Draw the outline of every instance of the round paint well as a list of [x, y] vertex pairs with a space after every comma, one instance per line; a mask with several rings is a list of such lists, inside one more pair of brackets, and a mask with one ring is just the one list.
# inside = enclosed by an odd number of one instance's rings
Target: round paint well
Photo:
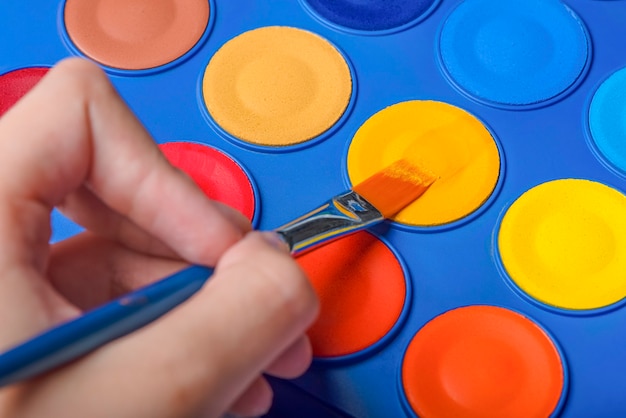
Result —
[[500, 176], [501, 166], [499, 149], [492, 135], [480, 121], [466, 111], [446, 103], [430, 101], [409, 101], [395, 104], [380, 111], [368, 119], [358, 130], [349, 145], [347, 160], [347, 171], [351, 183], [356, 185], [395, 161], [404, 158], [434, 173], [438, 178], [421, 197], [394, 216], [393, 220], [404, 225], [417, 226], [433, 226], [447, 224], [463, 218], [476, 211], [492, 194]]
[[454, 9], [443, 25], [439, 41], [440, 60], [444, 70], [455, 85], [472, 97], [490, 104], [506, 106], [537, 105], [554, 99], [575, 85], [582, 77], [590, 61], [590, 44], [586, 30], [580, 19], [562, 2], [554, 0], [467, 0]]
[[449, 311], [428, 322], [414, 337], [407, 348], [401, 370], [401, 381], [409, 408], [420, 417], [516, 418], [541, 417], [551, 416], [561, 407], [567, 387], [564, 363], [559, 349], [544, 330], [525, 316], [504, 308], [489, 306], [468, 306]]
[[506, 273], [515, 285], [532, 298], [553, 307], [571, 310], [586, 310], [602, 308], [622, 300], [626, 295], [626, 208], [626, 196], [611, 187], [593, 181], [577, 179], [562, 179], [541, 184], [525, 192], [507, 210], [502, 220], [497, 236], [499, 256]]
[[171, 164], [180, 169], [190, 176], [209, 198], [218, 201], [238, 210], [251, 221], [255, 219], [256, 199], [256, 194], [251, 180], [240, 164], [234, 161], [231, 157], [216, 149], [208, 146], [189, 142], [170, 142], [161, 144], [159, 147]]
[[320, 299], [321, 307], [320, 316], [307, 333], [312, 343], [314, 357], [320, 359], [337, 359], [363, 352], [380, 344], [393, 333], [394, 328], [401, 323], [408, 305], [409, 290], [403, 267], [393, 251], [378, 238], [367, 232], [360, 232], [340, 239], [306, 253], [297, 257], [297, 261], [309, 277]]
[[178, 59], [191, 50], [199, 41], [207, 29], [210, 15], [209, 0], [66, 0], [64, 11], [65, 28], [69, 37], [78, 50], [88, 57], [108, 67], [125, 70], [143, 70], [162, 66]]
[[621, 172], [626, 174], [626, 67], [613, 74], [599, 86], [593, 97], [589, 110], [589, 127], [592, 141], [601, 155], [613, 166]]
[[303, 143], [321, 135], [335, 125], [345, 112], [350, 102], [353, 90], [351, 70], [342, 54], [326, 40], [313, 33], [295, 28], [274, 26], [261, 28], [246, 32], [232, 39], [220, 48], [211, 59], [205, 71], [202, 84], [203, 98], [210, 116], [216, 124], [230, 135], [247, 143], [270, 147], [283, 147]]
[[371, 32], [388, 31], [405, 27], [422, 19], [436, 6], [439, 0], [369, 0], [365, 1], [343, 0], [301, 0], [306, 8], [323, 21], [335, 26], [351, 30]]
[[44, 75], [48, 72], [49, 68], [39, 67], [30, 67], [16, 70], [0, 75], [0, 117], [6, 112], [43, 78]]

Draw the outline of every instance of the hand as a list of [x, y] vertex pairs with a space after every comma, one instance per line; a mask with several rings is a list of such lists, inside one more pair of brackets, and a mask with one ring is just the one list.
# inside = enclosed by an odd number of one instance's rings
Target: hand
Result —
[[[0, 119], [0, 352], [36, 334], [135, 288], [178, 270], [188, 263], [216, 265], [216, 273], [203, 289], [182, 305], [141, 330], [117, 340], [79, 360], [39, 378], [0, 390], [0, 417], [151, 417], [218, 416], [228, 410], [238, 415], [260, 415], [270, 407], [271, 390], [261, 373], [290, 378], [302, 374], [311, 361], [311, 349], [304, 332], [316, 316], [318, 302], [305, 276], [272, 233], [249, 232], [249, 223], [233, 210], [207, 199], [189, 178], [169, 165], [145, 130], [126, 107], [99, 67], [86, 61], [71, 59], [57, 65], [30, 93]], [[50, 246], [50, 213], [55, 206], [86, 229], [85, 233]]]

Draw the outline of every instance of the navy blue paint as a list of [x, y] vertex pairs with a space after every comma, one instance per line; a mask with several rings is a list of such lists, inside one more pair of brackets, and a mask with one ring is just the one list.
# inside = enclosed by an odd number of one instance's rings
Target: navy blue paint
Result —
[[376, 31], [392, 29], [402, 26], [418, 18], [428, 11], [436, 0], [305, 0], [315, 12], [328, 21], [347, 28], [368, 31]]

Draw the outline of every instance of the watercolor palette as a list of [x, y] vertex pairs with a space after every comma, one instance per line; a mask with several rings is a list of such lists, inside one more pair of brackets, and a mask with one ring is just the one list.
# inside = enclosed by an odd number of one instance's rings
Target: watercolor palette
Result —
[[[626, 410], [626, 164], [626, 0], [417, 0], [413, 1], [249, 0], [39, 0], [0, 3], [0, 115], [22, 96], [54, 63], [67, 56], [83, 56], [98, 62], [174, 164], [187, 171], [209, 196], [238, 208], [261, 230], [277, 227], [402, 157], [421, 163], [440, 177], [424, 196], [375, 231], [360, 233], [297, 258], [322, 298], [321, 317], [309, 331], [316, 359], [308, 374], [291, 383], [276, 381], [277, 401], [271, 416], [442, 417], [537, 417], [624, 416]], [[65, 239], [81, 230], [55, 211], [53, 221], [53, 241]]]

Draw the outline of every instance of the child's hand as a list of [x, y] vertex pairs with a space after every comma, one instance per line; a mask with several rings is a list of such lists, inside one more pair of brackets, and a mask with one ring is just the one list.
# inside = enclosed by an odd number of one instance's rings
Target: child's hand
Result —
[[[236, 212], [206, 198], [187, 176], [170, 166], [146, 131], [125, 106], [102, 71], [95, 65], [75, 58], [57, 65], [26, 97], [0, 119], [0, 352], [40, 332], [124, 293], [183, 267], [185, 262], [217, 266], [216, 273], [206, 286], [188, 301], [150, 325], [46, 376], [0, 390], [0, 417], [145, 417], [218, 416], [227, 410], [243, 415], [263, 414], [270, 406], [271, 392], [261, 373], [290, 378], [303, 373], [311, 361], [311, 350], [304, 332], [317, 314], [317, 298], [302, 272], [273, 234], [249, 233], [249, 223]], [[50, 212], [56, 206], [88, 231], [50, 247]]]

